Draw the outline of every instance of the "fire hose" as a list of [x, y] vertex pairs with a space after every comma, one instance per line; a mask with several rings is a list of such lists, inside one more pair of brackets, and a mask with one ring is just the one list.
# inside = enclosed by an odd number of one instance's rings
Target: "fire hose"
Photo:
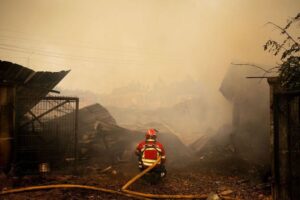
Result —
[[[35, 186], [26, 187], [13, 189], [2, 191], [0, 192], [0, 196], [15, 193], [17, 193], [29, 191], [44, 190], [52, 189], [65, 188], [67, 189], [70, 188], [91, 190], [95, 191], [107, 193], [121, 195], [137, 199], [147, 200], [150, 199], [201, 199], [199, 200], [207, 199], [208, 195], [204, 194], [186, 195], [175, 195], [159, 194], [155, 194], [145, 193], [128, 190], [127, 188], [144, 175], [152, 169], [160, 162], [161, 158], [160, 156], [159, 159], [151, 166], [147, 168], [128, 181], [121, 189], [121, 191], [119, 191], [93, 186], [82, 185], [72, 184], [55, 184], [51, 185]], [[221, 197], [224, 199], [233, 199], [235, 198], [225, 197]]]
[[156, 194], [144, 193], [127, 190], [127, 188], [140, 178], [145, 174], [155, 167], [161, 160], [161, 157], [159, 157], [159, 159], [151, 166], [147, 168], [143, 171], [134, 177], [125, 184], [121, 189], [121, 191], [123, 191], [125, 193], [142, 197], [150, 198], [155, 199], [207, 199], [208, 195], [203, 194], [201, 195], [172, 195]]
[[34, 186], [27, 187], [14, 189], [2, 191], [0, 194], [1, 195], [5, 195], [15, 193], [25, 192], [30, 191], [42, 190], [55, 189], [62, 188], [69, 189], [67, 188], [78, 189], [83, 189], [96, 191], [101, 192], [114, 194], [121, 195], [137, 199], [141, 199], [144, 200], [149, 198], [140, 197], [136, 195], [132, 195], [128, 194], [122, 192], [109, 189], [102, 188], [93, 186], [82, 185], [72, 184], [54, 184], [52, 185]]

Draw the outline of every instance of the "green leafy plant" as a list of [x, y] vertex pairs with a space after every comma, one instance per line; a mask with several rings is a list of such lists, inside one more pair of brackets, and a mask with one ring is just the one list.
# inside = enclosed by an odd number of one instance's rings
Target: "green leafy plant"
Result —
[[296, 16], [288, 20], [286, 25], [283, 27], [279, 26], [275, 23], [269, 22], [266, 24], [270, 24], [279, 30], [280, 30], [280, 34], [283, 38], [283, 41], [279, 42], [272, 40], [268, 40], [264, 45], [264, 50], [269, 52], [276, 56], [280, 56], [281, 63], [275, 67], [278, 71], [280, 80], [283, 87], [289, 89], [299, 89], [300, 87], [300, 43], [300, 37], [294, 37], [289, 33], [292, 28], [299, 28], [300, 26], [298, 22], [300, 21], [300, 12]]

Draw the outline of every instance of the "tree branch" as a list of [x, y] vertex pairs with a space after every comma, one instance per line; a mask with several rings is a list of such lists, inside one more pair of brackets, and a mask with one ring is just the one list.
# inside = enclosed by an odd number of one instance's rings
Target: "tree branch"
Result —
[[245, 66], [249, 66], [257, 68], [263, 70], [264, 72], [268, 73], [268, 70], [264, 69], [264, 68], [254, 64], [242, 63], [231, 63], [232, 65]]
[[267, 24], [266, 22], [266, 25], [270, 24], [281, 30], [283, 34], [286, 34], [288, 38], [294, 42], [294, 43], [298, 44], [298, 42], [286, 31], [287, 30], [283, 28], [276, 24], [272, 22], [268, 22]]

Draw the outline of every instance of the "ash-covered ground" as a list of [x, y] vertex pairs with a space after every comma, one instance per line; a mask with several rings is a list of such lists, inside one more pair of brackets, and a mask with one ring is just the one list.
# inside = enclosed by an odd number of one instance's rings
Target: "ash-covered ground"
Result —
[[[142, 178], [128, 188], [131, 190], [148, 193], [159, 194], [205, 194], [216, 193], [223, 197], [222, 199], [239, 199], [252, 200], [259, 199], [266, 200], [271, 199], [270, 194], [270, 184], [259, 172], [257, 167], [248, 165], [239, 160], [231, 159], [226, 159], [227, 161], [223, 160], [215, 161], [195, 161], [182, 168], [176, 168], [176, 166], [167, 166], [168, 172], [167, 177], [157, 184], [153, 186]], [[97, 164], [89, 165], [81, 165], [78, 169], [78, 175], [62, 175], [51, 173], [43, 178], [37, 175], [33, 176], [26, 176], [17, 179], [9, 178], [2, 176], [0, 189], [5, 190], [12, 188], [16, 188], [37, 185], [62, 184], [80, 184], [100, 187], [118, 190], [129, 180], [139, 172], [136, 164], [132, 162], [127, 163], [119, 163], [111, 166], [108, 171], [101, 171], [108, 167]], [[131, 199], [131, 198], [123, 196], [98, 192], [79, 189], [53, 189], [49, 190], [33, 191], [28, 192], [12, 194], [1, 196], [2, 200], [38, 200], [42, 199], [49, 200], [61, 200], [68, 199], [76, 200], [87, 199], [91, 200], [102, 199]]]

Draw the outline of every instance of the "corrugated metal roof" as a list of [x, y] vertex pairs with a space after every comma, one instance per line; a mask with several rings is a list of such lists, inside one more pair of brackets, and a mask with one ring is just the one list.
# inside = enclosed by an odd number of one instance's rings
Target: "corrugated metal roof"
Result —
[[[101, 105], [97, 103], [90, 105], [82, 108], [78, 110], [78, 122], [80, 126], [79, 127], [79, 133], [84, 133], [94, 129], [96, 123], [100, 123], [105, 129], [111, 129], [115, 128], [117, 129], [121, 128], [117, 126], [117, 122], [116, 121], [106, 108]], [[69, 118], [73, 118], [74, 117], [74, 113], [72, 112], [55, 119], [59, 121], [63, 121]]]
[[26, 113], [26, 112], [39, 102], [41, 98], [45, 96], [70, 72], [68, 71], [52, 72], [44, 71], [37, 71], [37, 72], [33, 70], [14, 63], [9, 62], [0, 60], [0, 83], [16, 85], [16, 94], [17, 100], [28, 99], [28, 98], [31, 100], [23, 101], [23, 105], [19, 108], [19, 113], [22, 114]]

